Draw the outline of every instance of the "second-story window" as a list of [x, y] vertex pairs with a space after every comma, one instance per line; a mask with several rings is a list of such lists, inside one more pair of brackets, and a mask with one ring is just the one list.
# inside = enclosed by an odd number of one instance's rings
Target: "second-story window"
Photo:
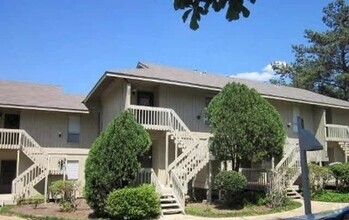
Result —
[[298, 133], [297, 117], [300, 116], [300, 111], [299, 107], [293, 107], [293, 115], [292, 128], [294, 133]]
[[209, 117], [207, 107], [208, 109], [209, 104], [213, 98], [214, 97], [205, 97], [205, 102], [204, 117], [204, 121], [206, 125], [210, 125]]
[[70, 117], [69, 115], [68, 130], [68, 134], [67, 141], [71, 143], [79, 143], [80, 139], [80, 116], [75, 115], [71, 115]]

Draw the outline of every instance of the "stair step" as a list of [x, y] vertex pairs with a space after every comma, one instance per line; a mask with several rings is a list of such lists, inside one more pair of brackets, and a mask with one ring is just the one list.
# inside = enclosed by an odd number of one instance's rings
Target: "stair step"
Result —
[[161, 197], [160, 202], [176, 202], [176, 199], [174, 198], [162, 198]]
[[179, 208], [178, 204], [176, 203], [161, 203], [160, 206], [161, 204], [161, 208], [175, 207]]
[[174, 208], [172, 209], [163, 209], [162, 212], [164, 215], [167, 214], [173, 214], [182, 213], [182, 209], [178, 208]]
[[169, 193], [165, 193], [160, 196], [161, 198], [168, 197], [172, 197], [173, 198], [174, 197], [173, 194]]

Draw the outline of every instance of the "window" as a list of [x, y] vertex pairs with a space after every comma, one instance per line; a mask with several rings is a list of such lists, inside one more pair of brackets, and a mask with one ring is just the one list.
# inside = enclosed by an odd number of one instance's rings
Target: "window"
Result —
[[68, 160], [67, 162], [67, 166], [66, 171], [68, 181], [69, 180], [78, 180], [79, 168], [79, 161], [77, 160]]
[[206, 125], [210, 125], [210, 121], [209, 120], [207, 108], [208, 108], [209, 104], [213, 98], [214, 97], [205, 97], [205, 102], [204, 117], [204, 121]]
[[294, 133], [298, 133], [297, 117], [300, 116], [300, 111], [299, 107], [293, 107], [293, 117], [292, 128]]
[[79, 143], [80, 137], [80, 117], [78, 116], [69, 116], [68, 133], [68, 139], [67, 141], [71, 143]]

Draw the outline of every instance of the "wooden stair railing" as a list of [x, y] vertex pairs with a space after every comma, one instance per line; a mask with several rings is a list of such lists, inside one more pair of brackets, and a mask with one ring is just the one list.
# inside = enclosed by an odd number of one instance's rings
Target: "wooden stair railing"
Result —
[[[271, 187], [278, 187], [276, 188], [282, 187], [283, 184], [286, 184], [286, 187], [293, 185], [296, 180], [297, 180], [301, 173], [300, 164], [300, 150], [298, 145], [293, 145], [286, 154], [281, 160], [275, 167], [274, 172], [273, 186]], [[284, 183], [284, 182], [286, 178], [287, 182]], [[287, 174], [287, 179], [286, 177]]]
[[177, 190], [175, 194], [178, 200], [182, 200], [178, 197], [181, 197], [187, 193], [187, 186], [190, 180], [208, 163], [209, 159], [208, 138], [204, 139], [201, 139], [195, 136], [173, 109], [154, 107], [129, 105], [129, 108], [133, 114], [137, 122], [143, 125], [147, 129], [169, 131], [172, 139], [177, 146], [182, 149], [181, 153], [168, 167], [166, 171], [169, 175], [169, 181], [172, 185], [172, 189]]
[[15, 178], [12, 183], [13, 188], [12, 193], [14, 198], [21, 197], [30, 196], [31, 191], [34, 186], [46, 177], [47, 173], [48, 165], [48, 156], [46, 152], [42, 148], [26, 131], [22, 130], [21, 129], [20, 134], [19, 143], [21, 151], [30, 159], [33, 161], [33, 164], [27, 169]]

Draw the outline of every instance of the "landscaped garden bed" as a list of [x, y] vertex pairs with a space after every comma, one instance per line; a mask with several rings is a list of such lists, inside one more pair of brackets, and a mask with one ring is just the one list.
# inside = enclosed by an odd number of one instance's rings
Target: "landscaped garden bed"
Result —
[[94, 213], [93, 212], [83, 199], [82, 199], [77, 202], [79, 204], [74, 212], [62, 212], [59, 204], [54, 203], [40, 204], [34, 209], [32, 204], [25, 205], [11, 206], [6, 206], [0, 209], [0, 213], [7, 215], [14, 215], [25, 218], [29, 218], [35, 220], [40, 220], [42, 219], [49, 220], [76, 219], [87, 219], [94, 216], [90, 216]]
[[202, 203], [192, 203], [187, 205], [186, 210], [186, 214], [198, 216], [211, 217], [230, 217], [249, 216], [269, 214], [274, 213], [286, 211], [294, 209], [301, 207], [301, 203], [294, 201], [288, 201], [284, 206], [276, 208], [269, 208], [264, 205], [252, 204], [248, 204], [243, 207], [228, 207], [222, 204], [216, 204], [210, 205]]

